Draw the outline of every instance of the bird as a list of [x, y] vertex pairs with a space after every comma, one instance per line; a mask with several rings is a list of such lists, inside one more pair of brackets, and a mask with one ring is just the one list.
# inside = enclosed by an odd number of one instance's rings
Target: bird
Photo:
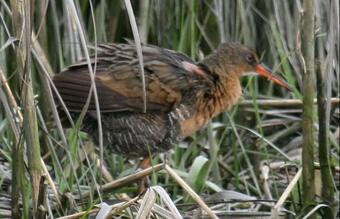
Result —
[[[211, 119], [223, 112], [227, 111], [237, 103], [242, 94], [240, 77], [255, 73], [272, 81], [282, 87], [289, 89], [289, 85], [286, 81], [275, 75], [262, 63], [254, 51], [243, 44], [232, 42], [221, 43], [215, 51], [197, 63], [183, 53], [153, 45], [142, 45], [142, 50], [144, 69], [145, 93], [143, 93], [143, 82], [135, 44], [128, 43], [112, 43], [98, 44], [96, 48], [96, 54], [90, 57], [90, 64], [95, 69], [94, 80], [97, 92], [102, 126], [103, 146], [114, 153], [133, 158], [138, 157], [146, 157], [168, 151], [176, 144], [206, 126]], [[85, 105], [89, 95], [92, 95], [82, 124], [81, 129], [89, 134], [94, 141], [98, 144], [98, 121], [95, 102], [91, 88], [91, 79], [88, 67], [89, 63], [83, 60], [56, 74], [52, 79], [56, 89], [54, 96], [57, 104], [63, 102], [74, 119], [78, 118]]]

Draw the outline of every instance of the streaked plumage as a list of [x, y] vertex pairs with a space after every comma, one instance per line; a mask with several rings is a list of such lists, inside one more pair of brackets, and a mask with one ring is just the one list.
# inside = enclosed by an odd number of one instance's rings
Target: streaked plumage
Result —
[[[228, 109], [236, 103], [241, 94], [241, 89], [239, 78], [243, 73], [257, 70], [260, 65], [259, 61], [255, 54], [246, 47], [239, 44], [226, 43], [221, 45], [217, 51], [204, 59], [200, 63], [196, 63], [186, 56], [174, 51], [153, 46], [143, 46], [143, 53], [146, 87], [146, 96], [147, 112], [143, 113], [143, 100], [142, 85], [137, 56], [135, 46], [128, 44], [103, 44], [98, 46], [97, 61], [92, 56], [92, 66], [96, 61], [96, 72], [95, 79], [102, 119], [104, 144], [115, 152], [132, 157], [146, 156], [150, 153], [158, 153], [170, 149], [173, 144], [188, 136], [205, 126], [211, 118]], [[62, 98], [72, 115], [76, 117], [82, 109], [87, 99], [91, 84], [87, 63], [81, 62], [68, 68], [54, 77], [53, 81]], [[95, 113], [95, 105], [92, 98], [83, 125], [83, 130], [89, 133], [94, 139], [98, 139], [97, 123]], [[281, 85], [285, 87], [284, 81], [275, 82]]]

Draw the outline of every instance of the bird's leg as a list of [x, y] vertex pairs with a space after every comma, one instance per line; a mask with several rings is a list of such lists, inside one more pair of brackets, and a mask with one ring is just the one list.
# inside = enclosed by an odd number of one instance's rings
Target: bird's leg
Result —
[[[144, 177], [138, 181], [138, 191], [140, 195], [145, 193], [148, 187], [149, 189], [150, 185], [150, 180], [149, 176], [145, 176], [147, 177]], [[143, 170], [146, 169], [151, 166], [151, 158], [149, 157], [145, 158], [144, 158], [140, 163], [138, 167], [139, 170]]]
[[143, 170], [151, 166], [151, 160], [148, 156], [147, 158], [144, 158], [140, 163], [138, 167], [139, 169], [143, 169]]

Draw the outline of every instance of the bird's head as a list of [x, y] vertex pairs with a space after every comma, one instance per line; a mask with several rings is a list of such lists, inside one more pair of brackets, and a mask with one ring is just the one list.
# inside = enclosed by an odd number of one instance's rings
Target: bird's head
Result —
[[[220, 69], [220, 73], [225, 74], [237, 74], [239, 77], [252, 74], [256, 74], [266, 78], [281, 86], [286, 88], [290, 90], [289, 84], [279, 77], [273, 74], [271, 70], [262, 63], [260, 61], [258, 57], [255, 52], [246, 46], [238, 43], [222, 43], [219, 47], [210, 57], [207, 57], [206, 61], [208, 65], [214, 64], [215, 61], [216, 67]], [[205, 62], [203, 59], [203, 63]]]

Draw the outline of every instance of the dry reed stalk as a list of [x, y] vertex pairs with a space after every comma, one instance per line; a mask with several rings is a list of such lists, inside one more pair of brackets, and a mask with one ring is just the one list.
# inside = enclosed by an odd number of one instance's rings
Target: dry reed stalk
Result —
[[[269, 99], [263, 100], [259, 99], [255, 101], [257, 105], [263, 107], [302, 107], [303, 105], [303, 101], [299, 99]], [[238, 105], [242, 107], [250, 107], [254, 106], [254, 101], [252, 100], [242, 100]], [[340, 104], [340, 98], [336, 97], [334, 97], [329, 99], [329, 101], [332, 106], [336, 106]], [[314, 104], [317, 104], [317, 100], [316, 97], [313, 101]]]
[[196, 201], [204, 211], [208, 214], [210, 218], [217, 219], [218, 219], [217, 215], [206, 205], [199, 195], [195, 193], [192, 189], [181, 177], [177, 175], [178, 174], [167, 165], [165, 165], [165, 169], [174, 180]]
[[[138, 180], [150, 175], [154, 172], [157, 172], [163, 169], [164, 168], [164, 164], [159, 164], [152, 167], [147, 168], [134, 174], [120, 178], [116, 180], [105, 184], [101, 186], [100, 191], [104, 192], [119, 188], [120, 187], [124, 186], [133, 182], [139, 181]], [[90, 192], [86, 192], [82, 194], [82, 197], [88, 197], [90, 194]]]
[[270, 216], [274, 219], [278, 218], [279, 217], [279, 213], [280, 209], [283, 205], [286, 200], [289, 196], [296, 185], [301, 176], [302, 172], [302, 168], [300, 168], [294, 177], [285, 190], [282, 194], [281, 196], [275, 205], [272, 210], [272, 215]]

